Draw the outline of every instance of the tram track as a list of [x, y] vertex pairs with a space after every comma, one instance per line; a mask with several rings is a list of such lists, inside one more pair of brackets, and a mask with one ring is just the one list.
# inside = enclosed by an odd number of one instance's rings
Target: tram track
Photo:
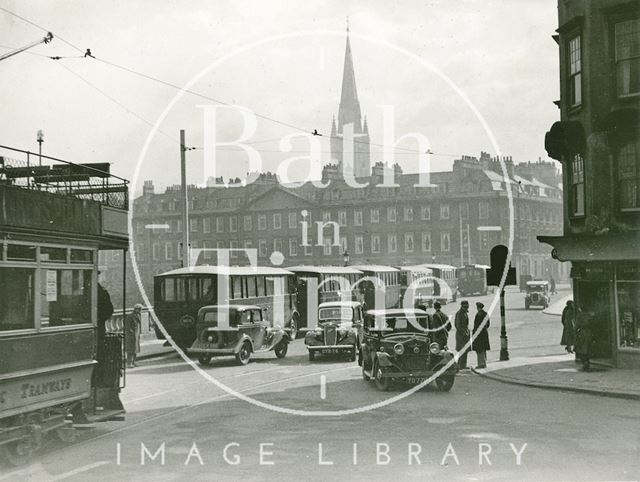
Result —
[[[235, 397], [232, 393], [223, 393], [189, 405], [186, 405], [169, 409], [157, 414], [144, 418], [133, 423], [75, 443], [55, 448], [41, 455], [48, 457], [54, 457], [74, 449], [81, 445], [87, 445], [117, 434], [125, 433], [127, 431], [166, 417], [174, 416], [183, 412], [211, 403]], [[330, 373], [358, 369], [358, 365], [347, 366], [316, 371], [269, 381], [241, 389], [233, 389], [236, 393], [247, 394], [254, 391], [292, 381]], [[0, 481], [11, 480], [11, 478], [26, 475], [36, 466], [42, 467], [41, 461], [37, 459], [30, 464], [0, 476]], [[66, 474], [73, 475], [83, 472], [86, 467], [92, 468], [104, 465], [103, 461], [98, 461], [91, 464], [78, 467], [60, 476], [52, 476], [54, 480], [63, 480]], [[283, 367], [274, 367], [263, 370], [256, 370], [246, 374], [229, 375], [219, 379], [226, 380], [233, 378], [252, 376], [274, 371], [283, 370]], [[157, 392], [151, 396], [157, 396], [182, 389], [185, 385], [179, 388], [164, 392]], [[186, 386], [202, 383], [202, 380], [191, 382]]]

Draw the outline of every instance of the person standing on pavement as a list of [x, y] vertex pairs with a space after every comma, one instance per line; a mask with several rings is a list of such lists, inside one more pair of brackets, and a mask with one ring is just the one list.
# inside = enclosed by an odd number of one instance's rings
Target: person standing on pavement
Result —
[[141, 319], [142, 305], [137, 303], [132, 310], [134, 311], [125, 317], [124, 327], [125, 347], [128, 368], [132, 368], [136, 366], [136, 357], [140, 350]]
[[436, 312], [430, 317], [431, 324], [430, 328], [433, 334], [433, 340], [438, 343], [440, 347], [444, 347], [448, 345], [448, 336], [451, 326], [448, 316], [441, 311], [441, 306], [440, 302], [436, 301], [433, 306]]
[[575, 323], [575, 347], [576, 359], [582, 362], [584, 371], [590, 371], [590, 361], [592, 337], [592, 333], [593, 313], [584, 311], [580, 308], [578, 308]]
[[458, 363], [459, 369], [467, 369], [467, 351], [464, 346], [470, 341], [469, 322], [468, 313], [469, 305], [468, 301], [464, 300], [460, 303], [460, 308], [456, 314], [454, 323], [456, 330], [456, 351], [458, 351]]
[[[486, 353], [490, 348], [488, 329], [490, 325], [490, 321], [487, 312], [483, 310], [484, 304], [478, 301], [476, 304], [477, 309], [477, 313], [474, 320], [472, 348], [476, 353], [478, 366], [475, 368], [486, 368]], [[486, 318], [486, 324], [482, 326], [485, 320]]]
[[554, 295], [557, 293], [556, 288], [556, 284], [555, 280], [552, 275], [549, 282], [550, 292], [553, 296]]
[[561, 341], [561, 345], [563, 345], [568, 353], [574, 353], [573, 348], [575, 344], [575, 332], [574, 311], [573, 300], [568, 300], [562, 312], [561, 320], [563, 327]]

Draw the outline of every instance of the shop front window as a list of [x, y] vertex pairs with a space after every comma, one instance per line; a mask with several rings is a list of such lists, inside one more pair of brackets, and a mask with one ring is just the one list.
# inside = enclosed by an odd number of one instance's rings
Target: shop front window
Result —
[[635, 348], [640, 350], [640, 282], [618, 282], [617, 286], [618, 300], [618, 318], [620, 333], [620, 347]]
[[35, 270], [23, 268], [0, 268], [0, 332], [5, 332], [11, 330], [29, 329], [34, 328], [34, 278]]

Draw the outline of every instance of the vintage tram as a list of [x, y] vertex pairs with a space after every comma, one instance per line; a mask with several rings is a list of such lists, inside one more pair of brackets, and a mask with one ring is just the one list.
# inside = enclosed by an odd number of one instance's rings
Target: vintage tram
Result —
[[127, 181], [109, 174], [109, 164], [73, 164], [43, 155], [35, 166], [30, 152], [0, 146], [0, 154], [11, 151], [10, 156], [0, 156], [0, 454], [9, 464], [17, 465], [28, 462], [49, 432], [54, 432], [65, 441], [73, 438], [73, 422], [87, 422], [87, 417], [96, 414], [105, 419], [124, 413], [118, 393], [123, 386], [122, 341], [120, 336], [107, 336], [102, 323], [108, 297], [98, 283], [98, 251], [104, 249], [126, 250], [128, 245], [127, 223], [128, 193]]
[[490, 266], [478, 264], [472, 264], [459, 267], [457, 270], [458, 278], [458, 290], [461, 296], [467, 296], [476, 294], [481, 295], [487, 295], [488, 289], [486, 278], [486, 273]]

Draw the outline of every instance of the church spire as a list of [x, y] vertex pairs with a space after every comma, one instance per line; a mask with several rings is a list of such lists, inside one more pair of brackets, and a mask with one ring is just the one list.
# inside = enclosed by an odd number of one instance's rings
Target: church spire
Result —
[[347, 17], [346, 42], [341, 95], [338, 117], [338, 130], [342, 132], [342, 128], [345, 124], [354, 123], [354, 132], [360, 132], [361, 128], [361, 116], [360, 105], [358, 100], [351, 48], [349, 34], [349, 24]]

